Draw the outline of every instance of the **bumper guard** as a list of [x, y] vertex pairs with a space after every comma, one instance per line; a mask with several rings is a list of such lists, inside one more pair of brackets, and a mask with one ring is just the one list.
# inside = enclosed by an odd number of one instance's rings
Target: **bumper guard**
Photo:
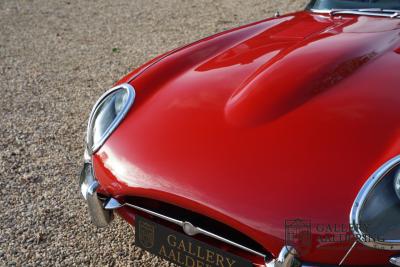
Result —
[[100, 200], [96, 191], [99, 185], [93, 174], [92, 163], [86, 162], [81, 172], [79, 186], [80, 186], [80, 190], [83, 196], [87, 203], [90, 216], [93, 223], [98, 227], [105, 227], [109, 225], [113, 218], [113, 211], [104, 209], [104, 204], [102, 200]]

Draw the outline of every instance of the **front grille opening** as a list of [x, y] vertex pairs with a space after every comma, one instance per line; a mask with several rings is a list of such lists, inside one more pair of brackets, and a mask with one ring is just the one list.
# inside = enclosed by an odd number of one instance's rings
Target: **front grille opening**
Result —
[[249, 237], [231, 227], [224, 224], [215, 220], [205, 216], [183, 208], [156, 200], [138, 197], [127, 197], [126, 201], [131, 204], [144, 208], [181, 221], [185, 221], [189, 222], [198, 227], [241, 245], [251, 249], [258, 252], [265, 254], [267, 258], [272, 258], [271, 254], [266, 251], [261, 245]]

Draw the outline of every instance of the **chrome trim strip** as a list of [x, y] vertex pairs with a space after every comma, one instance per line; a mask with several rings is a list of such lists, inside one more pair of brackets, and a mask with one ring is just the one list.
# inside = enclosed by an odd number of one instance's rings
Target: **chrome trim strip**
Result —
[[233, 246], [243, 250], [259, 256], [264, 258], [267, 256], [264, 254], [246, 247], [237, 243], [224, 238], [198, 227], [195, 227], [199, 234], [203, 234], [204, 235], [215, 239]]
[[[377, 171], [370, 176], [359, 192], [353, 204], [350, 214], [350, 225], [353, 225], [352, 230], [354, 235], [357, 237], [367, 237], [368, 240], [374, 240], [368, 234], [363, 232], [360, 228], [354, 226], [360, 225], [359, 219], [360, 213], [366, 201], [369, 194], [384, 177], [385, 175], [400, 163], [400, 154], [382, 165]], [[361, 243], [369, 247], [386, 250], [400, 250], [400, 240], [385, 240], [385, 243], [378, 240], [372, 241], [366, 241], [360, 238], [358, 239]]]
[[339, 264], [339, 266], [341, 266], [350, 254], [351, 252], [354, 248], [357, 243], [357, 241], [355, 241], [346, 253], [345, 255], [342, 259]]
[[139, 207], [140, 206], [133, 205], [128, 203], [124, 203], [123, 206], [128, 206], [146, 213], [164, 220], [177, 225], [183, 227], [183, 222], [172, 218], [147, 209]]
[[[104, 143], [118, 126], [127, 114], [133, 103], [135, 99], [136, 93], [134, 87], [129, 84], [125, 83], [114, 87], [110, 89], [101, 96], [94, 105], [90, 114], [87, 128], [86, 143], [88, 154], [93, 155]], [[128, 93], [128, 98], [127, 103], [111, 124], [107, 129], [101, 139], [97, 144], [92, 144], [92, 147], [88, 147], [91, 139], [93, 137], [91, 132], [92, 124], [93, 117], [97, 110], [101, 102], [108, 96], [114, 92], [121, 89], [125, 89]]]
[[[395, 10], [375, 9], [375, 13], [374, 14], [374, 9], [360, 9], [356, 10], [348, 9], [349, 10], [343, 9], [309, 9], [310, 12], [320, 14], [338, 15], [343, 14], [355, 15], [364, 16], [385, 17], [386, 18], [400, 18], [400, 10]], [[388, 12], [386, 13], [378, 13], [379, 11], [384, 12]], [[388, 13], [393, 13], [391, 14], [386, 14]]]
[[366, 16], [381, 17], [390, 18], [394, 19], [399, 17], [399, 13], [396, 12], [391, 14], [381, 13], [376, 13], [369, 11], [370, 12], [364, 11], [359, 11], [345, 10], [342, 10], [338, 11], [333, 11], [329, 14], [334, 15], [346, 14], [353, 15]]
[[[106, 203], [105, 209], [113, 209], [113, 206], [119, 207], [126, 206], [130, 207], [135, 209], [146, 213], [161, 219], [182, 227], [184, 232], [189, 235], [193, 236], [197, 234], [201, 234], [217, 240], [256, 255], [265, 258], [267, 255], [263, 253], [253, 250], [237, 243], [222, 237], [198, 227], [193, 226], [191, 223], [178, 220], [172, 218], [162, 214], [128, 203], [120, 203], [115, 199], [112, 198], [106, 201], [112, 203], [112, 205], [107, 205]], [[190, 231], [186, 228], [189, 227]], [[120, 204], [118, 206], [116, 202]]]
[[307, 10], [313, 13], [324, 14], [330, 14], [332, 10], [326, 9], [309, 9]]
[[389, 262], [395, 266], [400, 266], [400, 256], [394, 256], [393, 258], [392, 256], [389, 260]]
[[84, 163], [88, 163], [91, 164], [91, 154], [90, 156], [89, 152], [87, 148], [87, 144], [85, 147], [84, 156]]

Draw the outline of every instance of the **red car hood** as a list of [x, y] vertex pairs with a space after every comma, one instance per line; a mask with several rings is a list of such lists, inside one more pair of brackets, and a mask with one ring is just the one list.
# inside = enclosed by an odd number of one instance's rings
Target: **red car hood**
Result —
[[[338, 264], [352, 242], [339, 241], [321, 242], [319, 235], [335, 235], [327, 227], [323, 230], [315, 226], [348, 225], [350, 209], [359, 190], [370, 174], [388, 159], [400, 152], [399, 125], [400, 104], [399, 83], [400, 55], [394, 52], [400, 45], [399, 20], [355, 16], [333, 17], [303, 12], [257, 23], [210, 37], [166, 55], [122, 80], [129, 80], [138, 93], [135, 103], [127, 117], [94, 157], [95, 170], [104, 189], [115, 196], [134, 195], [163, 200], [198, 212], [221, 221], [247, 234], [276, 255], [284, 244], [285, 232], [285, 221], [298, 218], [311, 222], [313, 235], [312, 248], [302, 256], [306, 260]], [[368, 257], [358, 257], [361, 248], [348, 259], [352, 263], [374, 264]]]

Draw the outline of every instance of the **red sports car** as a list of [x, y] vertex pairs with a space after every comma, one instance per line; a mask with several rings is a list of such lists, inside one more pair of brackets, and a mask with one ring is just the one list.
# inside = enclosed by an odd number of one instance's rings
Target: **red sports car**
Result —
[[268, 19], [215, 35], [161, 55], [124, 77], [95, 104], [88, 125], [85, 161], [80, 182], [81, 191], [87, 202], [93, 222], [100, 227], [106, 226], [116, 213], [135, 227], [135, 244], [182, 267], [306, 266], [385, 265], [400, 265], [400, 0], [313, 0], [304, 11]]

